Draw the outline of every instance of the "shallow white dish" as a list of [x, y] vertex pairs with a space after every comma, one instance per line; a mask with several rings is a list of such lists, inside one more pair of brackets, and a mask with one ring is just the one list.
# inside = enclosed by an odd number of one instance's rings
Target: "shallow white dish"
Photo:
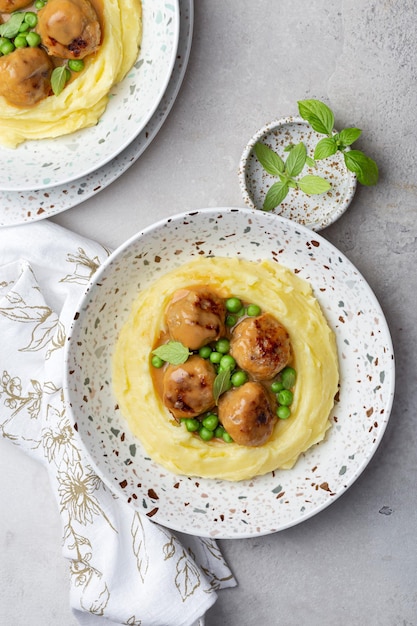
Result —
[[[355, 174], [347, 169], [340, 151], [329, 159], [317, 161], [315, 169], [307, 166], [303, 174], [311, 174], [323, 177], [331, 183], [332, 187], [326, 194], [308, 196], [297, 189], [291, 188], [286, 198], [273, 212], [294, 221], [315, 231], [319, 231], [337, 220], [346, 210], [352, 201], [356, 188], [357, 182]], [[315, 131], [300, 117], [288, 117], [270, 122], [256, 132], [243, 151], [238, 170], [239, 181], [244, 201], [250, 208], [262, 210], [263, 203], [268, 189], [278, 179], [265, 172], [255, 155], [254, 146], [259, 142], [267, 145], [285, 161], [288, 155], [283, 151], [286, 146], [303, 142], [307, 149], [308, 156], [313, 157], [315, 146], [323, 136]]]
[[[368, 284], [346, 257], [324, 239], [289, 220], [256, 210], [221, 208], [200, 210], [166, 219], [144, 230], [115, 251], [98, 271], [77, 310], [66, 352], [65, 394], [69, 413], [92, 465], [110, 489], [155, 521], [174, 529], [192, 534], [225, 538], [249, 537], [275, 532], [302, 522], [326, 507], [347, 490], [366, 467], [379, 445], [389, 418], [394, 392], [394, 357], [389, 331], [382, 311]], [[153, 281], [156, 276], [199, 255], [236, 256], [255, 261], [266, 258], [282, 263], [310, 282], [337, 339], [341, 374], [340, 393], [331, 417], [334, 423], [325, 440], [303, 455], [292, 470], [276, 471], [254, 479], [235, 483], [174, 475], [160, 467], [147, 456], [138, 440], [132, 436], [112, 394], [111, 369], [112, 351], [120, 328], [126, 319], [138, 290]]]
[[133, 141], [117, 156], [105, 165], [84, 177], [72, 181], [67, 185], [58, 185], [51, 188], [40, 190], [4, 191], [0, 190], [0, 227], [22, 224], [51, 217], [80, 204], [105, 189], [131, 167], [139, 158], [156, 136], [168, 116], [179, 92], [186, 70], [192, 45], [193, 23], [193, 0], [179, 0], [180, 14], [180, 32], [176, 59], [169, 83], [157, 109], [145, 127]]
[[138, 59], [123, 81], [114, 87], [106, 110], [97, 125], [59, 138], [24, 142], [15, 149], [0, 148], [2, 171], [0, 179], [0, 190], [16, 191], [46, 189], [78, 179], [103, 166], [126, 148], [142, 130], [155, 112], [168, 84], [175, 61], [177, 52], [180, 22], [178, 0], [168, 3], [163, 0], [142, 0], [143, 20], [143, 38]]

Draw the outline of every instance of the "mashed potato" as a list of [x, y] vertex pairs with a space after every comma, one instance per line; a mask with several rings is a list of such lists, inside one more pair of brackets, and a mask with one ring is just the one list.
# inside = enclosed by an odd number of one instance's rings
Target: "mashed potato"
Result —
[[137, 58], [142, 35], [142, 13], [140, 0], [103, 0], [102, 16], [103, 28], [103, 40], [98, 52], [85, 59], [85, 68], [75, 79], [68, 83], [58, 96], [53, 95], [44, 99], [32, 108], [20, 108], [8, 104], [4, 97], [0, 96], [0, 124], [2, 131], [0, 135], [0, 144], [13, 148], [25, 140], [51, 138], [68, 134], [80, 129], [96, 124], [106, 108], [109, 92], [112, 86], [122, 80]]
[[[308, 283], [283, 266], [269, 261], [258, 263], [235, 259], [217, 258], [201, 258], [190, 262], [156, 280], [151, 286], [140, 293], [134, 304], [129, 318], [122, 329], [115, 350], [113, 362], [113, 388], [122, 412], [134, 433], [141, 441], [148, 454], [156, 461], [174, 473], [235, 481], [246, 479], [277, 469], [289, 469], [294, 465], [301, 453], [323, 439], [330, 425], [329, 416], [338, 387], [338, 362], [335, 338]], [[290, 336], [293, 354], [293, 367], [298, 371], [290, 419], [278, 421], [268, 442], [260, 447], [248, 447], [216, 440], [205, 442], [174, 421], [154, 389], [150, 369], [150, 354], [165, 324], [164, 316], [167, 305], [174, 291], [180, 288], [206, 283], [224, 297], [237, 296], [244, 301], [256, 303], [266, 312], [272, 313], [286, 328]]]

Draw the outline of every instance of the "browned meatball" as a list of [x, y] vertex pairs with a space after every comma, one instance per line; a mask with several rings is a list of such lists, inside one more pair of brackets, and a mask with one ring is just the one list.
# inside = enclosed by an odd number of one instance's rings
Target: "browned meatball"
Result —
[[189, 358], [184, 364], [178, 365], [169, 365], [164, 373], [163, 382], [163, 401], [165, 405], [176, 418], [189, 418], [194, 417], [210, 409], [214, 404], [213, 389], [213, 385], [216, 374], [213, 365], [199, 356], [195, 355]]
[[101, 29], [97, 14], [94, 8], [88, 0], [48, 0], [47, 4], [38, 13], [39, 19], [37, 29], [43, 44], [46, 48], [49, 55], [67, 59], [80, 59], [94, 52], [99, 48], [101, 40]]
[[182, 289], [175, 292], [167, 309], [166, 318], [169, 333], [173, 339], [182, 343], [190, 349], [195, 350], [223, 336], [225, 332], [225, 322], [226, 312], [223, 300], [213, 291], [207, 287], [191, 287], [186, 289]]
[[31, 4], [33, 0], [0, 0], [0, 12], [7, 13], [11, 13], [15, 11], [25, 7]]
[[270, 314], [266, 313], [254, 318], [250, 317], [246, 318], [239, 323], [234, 330], [230, 345], [230, 353], [235, 359], [240, 368], [245, 370], [256, 380], [270, 380], [289, 363], [291, 355], [291, 349], [289, 336], [287, 330]]
[[0, 95], [4, 97], [10, 104], [19, 107], [29, 107], [34, 105], [51, 94], [50, 76], [53, 68], [52, 63], [45, 51], [37, 47], [33, 48], [28, 47], [26, 48], [17, 48], [11, 53], [0, 58]]
[[236, 443], [247, 446], [259, 446], [265, 444], [270, 437], [277, 419], [272, 409], [270, 396], [261, 383], [250, 381], [241, 386], [233, 388], [222, 395], [219, 401], [219, 420]]

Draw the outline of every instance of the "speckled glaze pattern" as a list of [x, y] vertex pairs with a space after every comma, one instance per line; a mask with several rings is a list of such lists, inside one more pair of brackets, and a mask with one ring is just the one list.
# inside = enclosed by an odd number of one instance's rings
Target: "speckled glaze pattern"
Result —
[[[65, 393], [71, 418], [96, 471], [112, 490], [150, 518], [171, 528], [192, 534], [222, 538], [247, 537], [272, 533], [299, 523], [324, 509], [348, 489], [365, 468], [380, 443], [389, 418], [394, 392], [394, 358], [390, 334], [382, 311], [368, 284], [346, 257], [319, 235], [284, 218], [252, 209], [217, 208], [200, 210], [166, 219], [142, 231], [119, 248], [98, 271], [77, 310], [66, 352]], [[112, 353], [119, 330], [128, 316], [134, 297], [159, 275], [199, 255], [235, 256], [254, 261], [269, 259], [286, 266], [310, 282], [323, 311], [336, 335], [340, 365], [340, 389], [331, 418], [333, 425], [324, 441], [303, 454], [293, 469], [273, 472], [261, 477], [236, 483], [175, 475], [163, 469], [147, 456], [138, 440], [133, 437], [119, 410], [112, 392], [111, 369]]]
[[177, 0], [143, 0], [143, 35], [140, 53], [137, 61], [122, 82], [112, 88], [106, 110], [97, 125], [62, 137], [24, 142], [15, 149], [0, 148], [2, 171], [0, 189], [4, 191], [14, 191], [46, 189], [78, 179], [103, 166], [116, 156], [133, 141], [148, 123], [158, 106], [168, 84], [176, 58], [179, 33], [179, 8]]
[[[291, 188], [286, 198], [273, 212], [294, 221], [315, 231], [319, 231], [332, 223], [344, 213], [350, 204], [355, 193], [357, 181], [355, 175], [346, 168], [342, 154], [339, 152], [331, 157], [316, 162], [316, 168], [306, 167], [303, 173], [321, 176], [330, 182], [332, 186], [328, 193], [309, 196], [297, 189]], [[288, 155], [283, 149], [289, 145], [304, 142], [309, 157], [313, 158], [315, 146], [323, 136], [314, 131], [301, 117], [287, 117], [267, 124], [255, 134], [245, 148], [240, 161], [238, 173], [240, 186], [245, 203], [251, 208], [262, 209], [266, 194], [271, 185], [278, 180], [263, 169], [254, 152], [254, 147], [257, 142], [265, 143], [285, 161]]]
[[36, 221], [50, 217], [78, 205], [106, 188], [132, 166], [143, 153], [155, 137], [166, 119], [176, 99], [184, 77], [191, 49], [193, 28], [193, 0], [179, 0], [180, 16], [180, 30], [177, 54], [171, 78], [160, 104], [151, 119], [145, 127], [129, 146], [110, 162], [86, 176], [78, 179], [67, 185], [59, 185], [52, 188], [34, 191], [0, 191], [0, 227], [2, 227]]

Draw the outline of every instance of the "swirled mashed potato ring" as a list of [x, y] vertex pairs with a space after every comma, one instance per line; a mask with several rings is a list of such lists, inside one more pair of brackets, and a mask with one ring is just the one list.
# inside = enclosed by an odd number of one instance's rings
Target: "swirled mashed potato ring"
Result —
[[[119, 336], [113, 360], [113, 388], [121, 409], [133, 433], [139, 438], [148, 454], [157, 462], [174, 473], [235, 481], [246, 479], [277, 469], [290, 469], [304, 451], [323, 439], [330, 425], [329, 417], [338, 387], [338, 362], [335, 338], [308, 283], [283, 266], [269, 261], [256, 263], [239, 259], [219, 258], [203, 258], [192, 261], [161, 277], [139, 294], [133, 306], [132, 311]], [[253, 448], [213, 440], [207, 443], [177, 424], [164, 406], [154, 389], [150, 372], [150, 353], [165, 324], [164, 317], [165, 310], [174, 290], [196, 284], [208, 284], [225, 298], [232, 295], [257, 304], [265, 311], [272, 313], [287, 329], [290, 336], [297, 378], [290, 419], [278, 421], [271, 438], [266, 444]]]
[[103, 0], [103, 40], [98, 52], [85, 59], [85, 69], [72, 81], [68, 84], [58, 96], [49, 96], [32, 108], [18, 108], [10, 104], [0, 95], [0, 123], [1, 129], [0, 144], [13, 148], [26, 140], [52, 138], [68, 134], [95, 124], [104, 112], [112, 86], [122, 80], [137, 58], [142, 35], [142, 10], [140, 0]]

